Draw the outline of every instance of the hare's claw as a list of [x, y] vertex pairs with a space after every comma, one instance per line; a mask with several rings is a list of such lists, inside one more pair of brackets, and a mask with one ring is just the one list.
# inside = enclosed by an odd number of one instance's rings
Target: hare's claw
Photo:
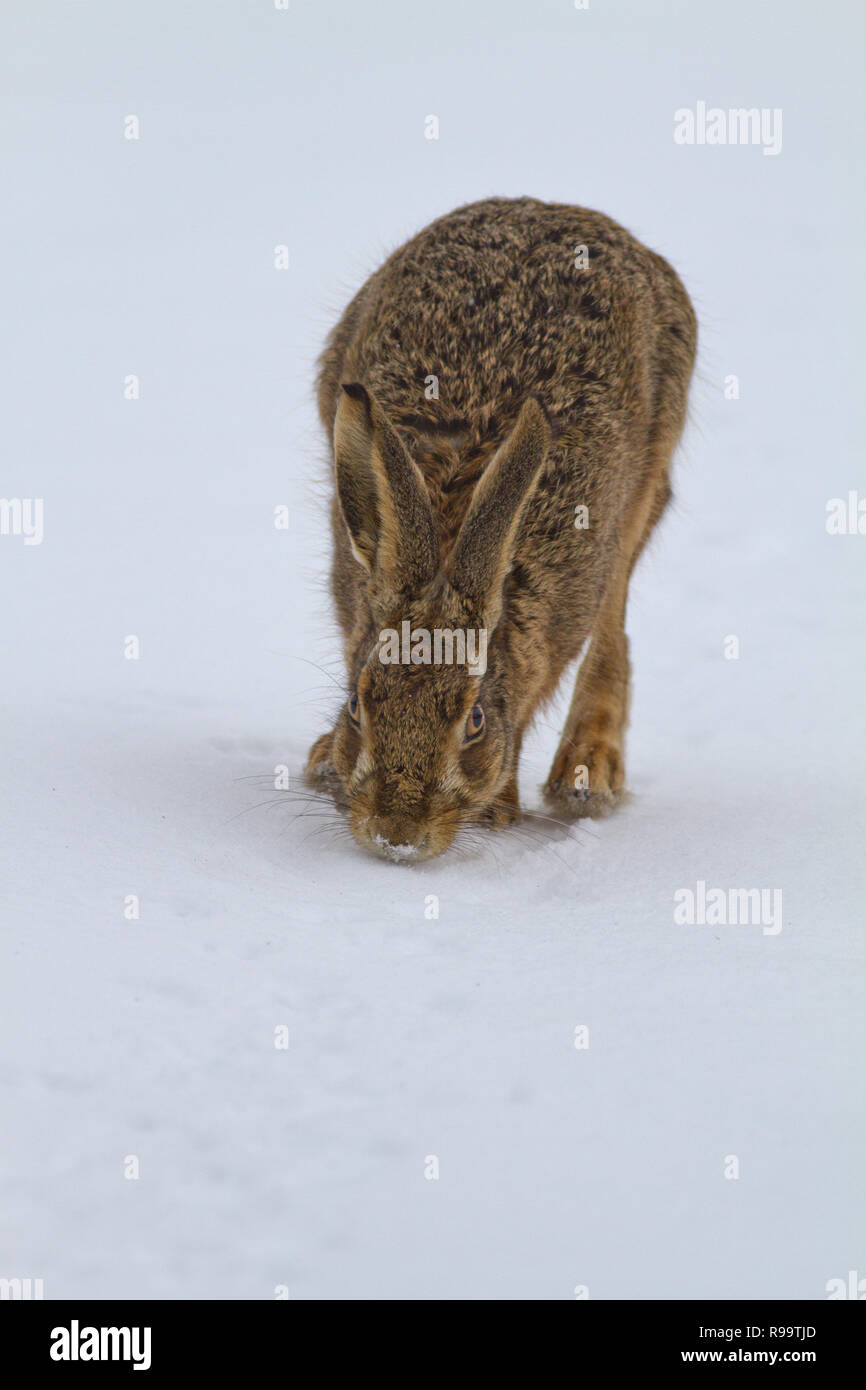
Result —
[[572, 818], [598, 818], [610, 814], [622, 800], [624, 793], [624, 769], [620, 751], [613, 745], [599, 744], [590, 748], [566, 747], [557, 754], [543, 790], [546, 798], [557, 810]]

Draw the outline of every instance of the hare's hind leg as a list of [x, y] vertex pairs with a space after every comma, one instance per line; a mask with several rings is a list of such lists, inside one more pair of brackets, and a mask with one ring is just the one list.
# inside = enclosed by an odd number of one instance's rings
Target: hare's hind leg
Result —
[[580, 667], [563, 734], [543, 791], [558, 809], [574, 817], [601, 816], [613, 809], [622, 796], [625, 776], [624, 748], [630, 701], [630, 659], [624, 623], [629, 580], [638, 557], [672, 494], [666, 474], [661, 481], [654, 481], [636, 512], [634, 528], [625, 543], [623, 560], [612, 575], [593, 628], [589, 648]]

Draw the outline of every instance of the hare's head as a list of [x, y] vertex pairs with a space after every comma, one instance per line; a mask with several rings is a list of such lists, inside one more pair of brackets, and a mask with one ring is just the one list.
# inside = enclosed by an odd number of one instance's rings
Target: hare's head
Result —
[[503, 792], [515, 776], [519, 739], [514, 710], [513, 634], [503, 612], [503, 589], [523, 511], [544, 460], [551, 432], [545, 415], [535, 400], [526, 401], [512, 434], [490, 462], [476, 486], [457, 538], [443, 565], [433, 512], [423, 477], [382, 410], [361, 385], [344, 386], [334, 426], [337, 496], [356, 565], [360, 616], [349, 644], [349, 697], [327, 742], [328, 772], [337, 780], [357, 842], [395, 861], [428, 858], [447, 848], [460, 825], [496, 815]]

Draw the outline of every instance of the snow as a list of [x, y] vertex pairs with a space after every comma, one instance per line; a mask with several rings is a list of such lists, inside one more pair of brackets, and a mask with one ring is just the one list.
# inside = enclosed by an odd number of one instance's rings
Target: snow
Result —
[[[5, 14], [7, 357], [3, 372], [4, 496], [45, 499], [43, 544], [0, 536], [3, 909], [0, 1276], [44, 1278], [48, 1297], [291, 1298], [574, 1298], [815, 1298], [863, 1261], [863, 795], [864, 537], [826, 533], [826, 502], [866, 488], [862, 463], [860, 187], [847, 176], [860, 154], [855, 13], [791, 5], [540, 3], [309, 5], [45, 3]], [[277, 767], [292, 777], [340, 702], [341, 654], [326, 594], [325, 452], [312, 404], [312, 364], [329, 324], [388, 248], [449, 207], [490, 194], [529, 194], [603, 208], [669, 257], [691, 288], [703, 330], [691, 425], [677, 464], [677, 500], [634, 579], [629, 619], [635, 675], [627, 805], [611, 818], [566, 830], [537, 818], [421, 865], [389, 864], [363, 852], [328, 809], [274, 788]], [[673, 112], [698, 102], [783, 109], [783, 150], [674, 145]], [[782, 892], [782, 929], [674, 924], [675, 893], [697, 885]], [[536, 813], [568, 690], [526, 747], [521, 791]], [[141, 140], [122, 138], [128, 114], [140, 117]], [[140, 377], [140, 400], [123, 399], [128, 374]], [[439, 141], [423, 138], [429, 112], [441, 120]], [[740, 399], [724, 399], [726, 375], [739, 376]], [[273, 269], [279, 244], [290, 247], [290, 269]]]
[[386, 858], [396, 863], [402, 862], [406, 863], [416, 857], [418, 851], [417, 847], [409, 843], [395, 845], [378, 834], [374, 838], [374, 842]]

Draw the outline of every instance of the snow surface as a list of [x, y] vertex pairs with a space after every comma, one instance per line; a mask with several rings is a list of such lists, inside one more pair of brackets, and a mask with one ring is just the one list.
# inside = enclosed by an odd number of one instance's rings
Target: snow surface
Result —
[[[844, 4], [554, 2], [320, 3], [20, 3], [4, 7], [6, 357], [3, 373], [3, 495], [45, 498], [44, 543], [0, 536], [3, 913], [0, 1276], [44, 1278], [46, 1296], [268, 1298], [285, 1285], [293, 1298], [571, 1298], [581, 1284], [592, 1298], [825, 1297], [826, 1280], [866, 1269], [863, 1217], [863, 537], [826, 534], [826, 501], [866, 487], [862, 458], [862, 216], [859, 10]], [[677, 465], [677, 501], [634, 581], [629, 619], [636, 676], [629, 767], [633, 801], [609, 821], [501, 833], [422, 866], [382, 864], [272, 783], [278, 764], [294, 774], [339, 703], [340, 654], [326, 594], [325, 455], [312, 404], [312, 364], [329, 324], [385, 252], [438, 213], [493, 192], [578, 202], [610, 212], [673, 261], [693, 294], [703, 330], [692, 422]], [[673, 110], [697, 103], [783, 108], [783, 152], [674, 145]], [[697, 885], [783, 890], [783, 931], [674, 924], [674, 893]], [[526, 748], [522, 794], [536, 812], [568, 691]], [[141, 400], [123, 399], [126, 374], [140, 376]], [[290, 270], [273, 269], [273, 247], [290, 246]], [[122, 138], [126, 115], [140, 116], [141, 140]], [[428, 113], [441, 120], [439, 141], [423, 138]], [[723, 398], [729, 373], [740, 377], [740, 399]], [[123, 917], [129, 894], [140, 896], [140, 920]]]

